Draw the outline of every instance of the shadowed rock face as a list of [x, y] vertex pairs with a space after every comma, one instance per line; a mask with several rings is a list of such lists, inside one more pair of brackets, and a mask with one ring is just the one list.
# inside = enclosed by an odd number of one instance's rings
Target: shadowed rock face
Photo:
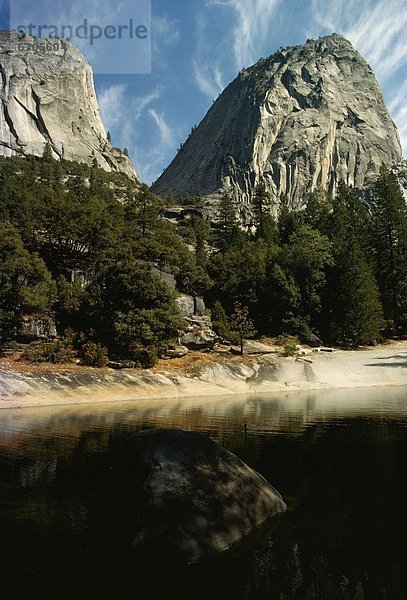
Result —
[[204, 434], [179, 430], [152, 430], [138, 433], [130, 440], [123, 453], [123, 458], [116, 467], [122, 481], [128, 481], [127, 498], [127, 504], [133, 504], [134, 524], [133, 545], [137, 553], [144, 557], [164, 558], [178, 562], [195, 562], [227, 549], [253, 532], [256, 527], [285, 512], [286, 506], [282, 498], [267, 482], [264, 478], [234, 455], [221, 447]]
[[[108, 171], [122, 172], [132, 177], [137, 177], [129, 158], [111, 145], [101, 120], [94, 87], [92, 69], [83, 56], [71, 43], [54, 40], [40, 40], [14, 32], [0, 31], [0, 156], [23, 155], [42, 156], [45, 142], [50, 142], [55, 157], [92, 164], [95, 158], [100, 167]], [[33, 45], [40, 42], [49, 50], [40, 51]]]
[[255, 186], [263, 182], [275, 205], [282, 194], [287, 195], [291, 208], [302, 206], [306, 192], [320, 188], [333, 192], [339, 179], [359, 189], [377, 176], [382, 164], [391, 165], [401, 160], [401, 148], [397, 130], [387, 111], [379, 85], [370, 67], [346, 39], [335, 34], [277, 53], [242, 72], [225, 90], [187, 141], [171, 164], [153, 186], [153, 192], [163, 195], [171, 193], [178, 196], [199, 192], [213, 201], [225, 190], [230, 190], [240, 203], [241, 211], [252, 199]]

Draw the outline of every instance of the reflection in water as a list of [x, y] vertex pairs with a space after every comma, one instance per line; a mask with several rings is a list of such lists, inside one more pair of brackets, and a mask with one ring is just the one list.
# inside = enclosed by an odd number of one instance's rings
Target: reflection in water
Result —
[[[406, 598], [406, 518], [407, 494], [405, 478], [405, 460], [407, 448], [407, 389], [395, 388], [382, 390], [353, 390], [281, 396], [148, 402], [0, 411], [0, 533], [2, 597], [15, 599], [39, 592], [43, 598], [156, 598], [237, 598], [279, 600], [394, 600]], [[177, 570], [159, 564], [141, 565], [131, 560], [131, 507], [111, 479], [111, 467], [128, 437], [135, 431], [152, 427], [178, 427], [203, 430], [258, 470], [282, 493], [290, 508], [275, 532], [262, 531], [244, 546], [201, 566]]]

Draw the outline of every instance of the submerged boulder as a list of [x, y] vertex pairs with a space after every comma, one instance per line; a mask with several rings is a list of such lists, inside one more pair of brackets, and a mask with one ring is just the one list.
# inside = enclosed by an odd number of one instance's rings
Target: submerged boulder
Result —
[[229, 548], [250, 534], [260, 525], [285, 512], [286, 506], [281, 496], [263, 477], [234, 455], [219, 445], [205, 434], [179, 430], [157, 429], [138, 433], [130, 439], [125, 449], [125, 455], [118, 465], [121, 480], [127, 480], [127, 503], [133, 506], [133, 534], [132, 545], [138, 555], [180, 562], [196, 562]]

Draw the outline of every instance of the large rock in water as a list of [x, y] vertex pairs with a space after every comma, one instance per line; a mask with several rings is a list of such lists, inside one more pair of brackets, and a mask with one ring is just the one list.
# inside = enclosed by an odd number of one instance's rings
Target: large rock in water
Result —
[[370, 67], [346, 39], [337, 34], [310, 41], [304, 45], [283, 50], [245, 70], [225, 89], [196, 130], [191, 135], [170, 165], [151, 188], [155, 193], [163, 195], [172, 194], [178, 197], [198, 192], [213, 201], [227, 189], [240, 201], [241, 211], [252, 199], [255, 186], [263, 182], [276, 206], [279, 199], [285, 193], [292, 208], [301, 207], [307, 193], [320, 188], [333, 193], [339, 179], [357, 188], [362, 188], [377, 176], [382, 164], [391, 165], [400, 161], [402, 153], [397, 130], [387, 111], [379, 85]]
[[[13, 31], [0, 31], [0, 70], [1, 78], [0, 101], [0, 155], [6, 156], [21, 155], [31, 155], [42, 156], [46, 141], [51, 145], [55, 157], [92, 164], [95, 159], [99, 166], [108, 171], [121, 172], [136, 178], [135, 170], [127, 156], [111, 145], [101, 120], [94, 87], [92, 69], [83, 56], [72, 44], [58, 40], [41, 40]], [[43, 44], [47, 51], [38, 50], [36, 44]]]
[[285, 512], [286, 506], [282, 498], [267, 482], [264, 478], [235, 456], [214, 442], [206, 434], [177, 430], [158, 429], [141, 432], [132, 437], [125, 449], [125, 456], [116, 467], [119, 471], [120, 479], [128, 482], [128, 505], [133, 506], [134, 526], [133, 546], [141, 556], [181, 562], [194, 562], [225, 550], [249, 534], [257, 527], [271, 518]]

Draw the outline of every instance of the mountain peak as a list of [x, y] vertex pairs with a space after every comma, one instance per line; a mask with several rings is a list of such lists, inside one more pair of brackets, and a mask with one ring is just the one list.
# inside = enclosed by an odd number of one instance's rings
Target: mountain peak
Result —
[[42, 156], [45, 143], [49, 143], [56, 157], [92, 164], [95, 162], [106, 171], [122, 172], [134, 178], [136, 173], [128, 157], [119, 150], [111, 145], [100, 117], [94, 86], [92, 69], [78, 49], [69, 42], [55, 38], [39, 39], [21, 32], [1, 30], [0, 35], [0, 73], [1, 77], [0, 100], [0, 156], [22, 155]]
[[215, 102], [199, 126], [191, 135], [171, 164], [153, 186], [153, 191], [160, 195], [172, 194], [176, 197], [199, 193], [211, 200], [228, 190], [244, 206], [250, 204], [256, 186], [261, 183], [265, 186], [276, 206], [280, 197], [286, 195], [292, 208], [298, 208], [303, 204], [307, 193], [320, 188], [333, 193], [340, 179], [357, 188], [361, 188], [379, 173], [382, 164], [391, 165], [401, 160], [401, 148], [397, 130], [387, 111], [379, 85], [370, 67], [348, 40], [339, 34], [335, 33], [297, 46], [281, 49], [271, 56], [242, 71]]

